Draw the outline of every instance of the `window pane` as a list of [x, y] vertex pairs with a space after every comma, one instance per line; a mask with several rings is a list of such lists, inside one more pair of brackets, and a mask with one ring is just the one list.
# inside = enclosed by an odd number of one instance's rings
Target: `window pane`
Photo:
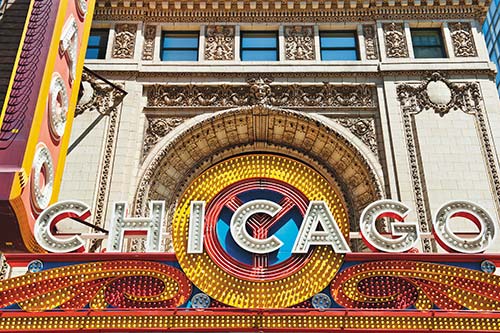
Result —
[[278, 59], [278, 55], [276, 50], [242, 50], [241, 53], [241, 60], [244, 61], [277, 61]]
[[445, 51], [443, 45], [441, 33], [441, 29], [412, 29], [411, 32], [412, 40], [414, 51], [415, 58], [442, 58], [446, 57]]
[[321, 33], [320, 40], [320, 44], [322, 48], [356, 48], [356, 34], [353, 32], [325, 32]]
[[242, 37], [241, 44], [242, 48], [277, 48], [277, 36], [275, 32], [243, 32]]
[[168, 61], [197, 61], [198, 59], [198, 50], [176, 50], [166, 49], [168, 50], [163, 50], [161, 56], [161, 60]]
[[85, 59], [99, 59], [99, 49], [95, 48], [87, 48], [86, 53]]
[[415, 58], [443, 58], [445, 57], [443, 49], [440, 47], [414, 47], [414, 52]]
[[355, 50], [321, 50], [321, 59], [324, 60], [358, 60], [357, 51]]
[[165, 33], [163, 40], [163, 48], [198, 48], [198, 34], [194, 33], [187, 34], [171, 33]]
[[109, 29], [91, 29], [89, 37], [87, 50], [86, 55], [86, 59], [104, 59], [106, 54], [106, 50], [109, 32]]
[[89, 38], [88, 46], [99, 46], [101, 42], [102, 37], [99, 35], [90, 35]]

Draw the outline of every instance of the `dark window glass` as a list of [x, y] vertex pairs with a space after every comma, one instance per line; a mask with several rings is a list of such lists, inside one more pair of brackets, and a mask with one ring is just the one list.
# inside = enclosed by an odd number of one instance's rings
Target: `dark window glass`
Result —
[[108, 41], [109, 29], [91, 29], [86, 54], [86, 59], [104, 59], [106, 56], [106, 50]]
[[412, 29], [411, 32], [413, 47], [415, 58], [445, 58], [446, 56], [444, 48], [440, 29]]
[[160, 57], [164, 61], [198, 61], [199, 32], [163, 32]]
[[241, 32], [241, 61], [275, 61], [279, 60], [278, 51], [278, 37], [276, 32], [269, 31], [262, 32], [253, 31], [249, 32]]
[[320, 34], [321, 60], [359, 60], [359, 54], [357, 44], [357, 34], [353, 31], [322, 31]]

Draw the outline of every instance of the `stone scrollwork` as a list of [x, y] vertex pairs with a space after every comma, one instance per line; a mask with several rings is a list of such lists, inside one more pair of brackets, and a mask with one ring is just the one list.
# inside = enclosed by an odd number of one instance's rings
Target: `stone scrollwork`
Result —
[[340, 118], [333, 120], [348, 129], [365, 144], [367, 145], [374, 154], [378, 155], [378, 149], [376, 137], [375, 126], [375, 122], [373, 118], [356, 118]]
[[143, 156], [145, 156], [149, 151], [157, 142], [185, 120], [184, 118], [151, 118], [147, 117], [147, 126], [145, 134], [144, 142], [143, 147]]
[[235, 26], [217, 25], [212, 26], [208, 26], [206, 30], [205, 47], [205, 60], [234, 60], [235, 38]]
[[385, 43], [386, 55], [389, 58], [402, 58], [409, 57], [408, 46], [405, 34], [405, 31], [403, 23], [387, 23], [383, 24], [384, 39]]
[[297, 25], [295, 26], [286, 26], [284, 30], [285, 36], [285, 48], [286, 60], [315, 60], [314, 51], [314, 28], [311, 26], [307, 26]]
[[272, 83], [271, 79], [266, 78], [248, 79], [247, 84], [221, 85], [179, 85], [171, 84], [155, 85], [147, 87], [147, 107], [205, 107], [215, 109], [253, 105], [263, 105], [290, 108], [376, 108], [376, 93], [374, 85], [356, 84], [335, 85], [327, 82], [311, 85]]
[[448, 24], [449, 29], [452, 41], [454, 53], [456, 57], [473, 57], [477, 56], [477, 53], [472, 32], [471, 24], [468, 22], [454, 22]]
[[82, 72], [82, 78], [78, 102], [75, 111], [75, 116], [81, 115], [85, 111], [91, 112], [96, 111], [104, 115], [109, 115], [122, 101], [125, 95], [125, 93], [116, 87], [104, 81], [98, 77], [85, 70]]
[[135, 44], [137, 29], [137, 24], [122, 23], [124, 24], [116, 24], [115, 29], [115, 40], [114, 38], [112, 57], [115, 58], [129, 59], [133, 58], [134, 54]]
[[154, 50], [154, 44], [156, 35], [156, 31], [157, 29], [155, 25], [147, 25], [144, 29], [144, 41], [142, 53], [142, 60], [153, 60]]
[[376, 32], [376, 26], [372, 25], [363, 25], [363, 34], [365, 42], [366, 58], [369, 60], [376, 60], [379, 58], [378, 55], [378, 46]]
[[411, 114], [416, 114], [426, 110], [432, 110], [442, 116], [451, 111], [459, 110], [471, 114], [476, 113], [479, 106], [480, 95], [478, 83], [473, 83], [453, 84], [439, 73], [433, 73], [430, 77], [418, 86], [406, 84], [400, 84], [397, 88], [398, 99], [403, 107], [408, 109]]

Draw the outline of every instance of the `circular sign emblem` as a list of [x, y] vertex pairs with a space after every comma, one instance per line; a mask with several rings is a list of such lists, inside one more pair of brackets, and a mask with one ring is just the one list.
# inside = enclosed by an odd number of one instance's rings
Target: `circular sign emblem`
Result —
[[[226, 160], [207, 170], [191, 183], [182, 196], [176, 211], [173, 224], [173, 237], [174, 247], [179, 263], [190, 280], [201, 290], [212, 298], [230, 306], [249, 308], [275, 308], [288, 307], [302, 302], [322, 291], [335, 276], [343, 260], [343, 255], [335, 253], [332, 247], [325, 245], [313, 246], [307, 254], [292, 253], [292, 248], [310, 201], [324, 201], [328, 206], [343, 235], [347, 238], [349, 229], [345, 205], [333, 186], [317, 172], [302, 163], [285, 157], [269, 155], [249, 155]], [[256, 213], [248, 217], [244, 230], [255, 239], [267, 239], [274, 236], [283, 243], [276, 251], [249, 251], [237, 244], [232, 236], [230, 222], [234, 215], [244, 213], [246, 206], [263, 202], [280, 208], [277, 214]], [[188, 241], [190, 205], [191, 201], [206, 201], [206, 210], [204, 228], [204, 245], [202, 253], [187, 253]]]

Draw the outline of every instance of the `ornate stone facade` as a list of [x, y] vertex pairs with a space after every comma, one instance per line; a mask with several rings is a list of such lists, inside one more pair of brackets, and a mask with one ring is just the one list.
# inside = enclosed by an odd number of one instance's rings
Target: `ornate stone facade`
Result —
[[373, 25], [363, 25], [363, 34], [365, 42], [366, 58], [369, 60], [376, 60], [379, 58], [378, 55], [378, 45], [376, 33], [376, 27]]
[[205, 47], [205, 60], [233, 60], [235, 51], [235, 26], [218, 25], [213, 26], [209, 26], [206, 28]]
[[292, 108], [376, 108], [376, 95], [373, 85], [353, 84], [339, 85], [327, 83], [308, 85], [272, 83], [271, 79], [259, 78], [249, 80], [247, 85], [177, 85], [173, 84], [163, 85], [154, 85], [147, 88], [148, 107], [205, 107], [213, 109], [217, 109], [258, 104]]
[[389, 58], [404, 58], [409, 57], [407, 41], [406, 38], [403, 23], [396, 23], [387, 23], [383, 24], [383, 28], [385, 45], [386, 56]]
[[314, 37], [314, 30], [313, 26], [307, 26], [297, 25], [295, 26], [285, 26], [284, 30], [285, 38], [285, 52], [286, 60], [315, 60]]
[[154, 50], [154, 45], [156, 34], [157, 27], [154, 25], [146, 25], [144, 28], [144, 37], [142, 55], [142, 60], [153, 60]]
[[477, 53], [472, 32], [471, 25], [469, 22], [454, 22], [448, 24], [453, 45], [453, 49], [455, 57], [473, 57], [477, 56]]
[[112, 56], [114, 58], [131, 59], [134, 55], [137, 28], [137, 24], [122, 23], [124, 24], [116, 24], [115, 27], [115, 39], [114, 37]]

